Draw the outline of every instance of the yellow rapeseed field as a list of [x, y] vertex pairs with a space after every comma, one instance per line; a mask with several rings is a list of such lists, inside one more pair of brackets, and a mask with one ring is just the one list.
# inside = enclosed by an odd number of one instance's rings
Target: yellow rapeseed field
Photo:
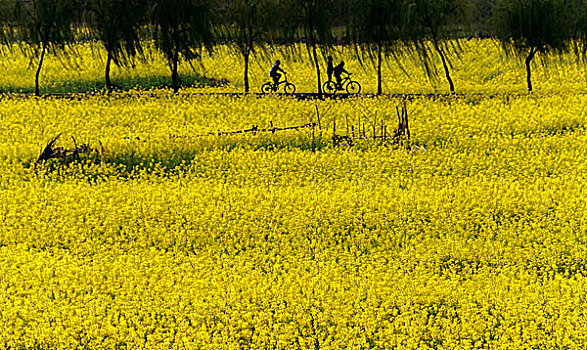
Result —
[[[502, 59], [491, 42], [474, 42], [479, 53], [465, 52], [454, 80], [464, 96], [407, 99], [411, 136], [409, 145], [399, 146], [369, 137], [384, 124], [391, 130], [397, 126], [396, 108], [404, 102], [401, 98], [360, 96], [344, 100], [305, 100], [276, 96], [234, 96], [179, 93], [90, 95], [67, 98], [5, 95], [0, 102], [0, 349], [584, 349], [587, 345], [587, 138], [585, 132], [587, 95], [582, 94], [583, 69], [575, 63], [564, 69], [562, 60], [546, 71], [537, 69], [536, 94], [524, 94], [523, 70], [513, 61]], [[101, 64], [80, 46], [80, 71], [51, 66], [43, 82], [101, 79]], [[85, 143], [101, 152], [64, 165], [57, 159], [35, 166], [35, 161], [49, 140], [60, 134], [55, 144], [68, 149]], [[395, 73], [385, 82], [389, 92], [446, 92], [443, 82], [429, 83], [414, 66], [412, 79]], [[237, 59], [217, 51], [216, 59], [205, 58], [206, 75], [239, 81], [241, 66]], [[0, 64], [9, 71], [0, 85], [29, 88], [27, 67], [14, 67], [7, 55]], [[287, 131], [196, 137], [211, 132], [303, 125], [320, 121], [320, 126]], [[312, 67], [300, 62], [299, 67], [289, 66], [299, 91], [313, 89]], [[165, 75], [165, 65], [159, 61], [117, 74]], [[375, 91], [375, 81], [354, 62], [350, 65], [369, 93]], [[335, 147], [331, 135], [357, 136], [363, 124], [367, 138]], [[252, 84], [257, 87], [265, 79], [262, 67], [255, 67]], [[233, 83], [219, 91], [241, 91]], [[484, 81], [490, 72], [502, 72]]]
[[[518, 59], [506, 56], [496, 41], [472, 39], [459, 41], [460, 53], [451, 55], [451, 73], [457, 93], [523, 93], [527, 91], [525, 65]], [[84, 84], [100, 88], [104, 86], [104, 71], [106, 56], [99, 44], [91, 42], [74, 46], [58, 56], [47, 55], [40, 77], [41, 92], [64, 92], [84, 90]], [[448, 93], [449, 89], [439, 59], [434, 63], [439, 73], [430, 80], [425, 73], [422, 64], [414, 57], [401, 57], [398, 63], [389, 58], [383, 66], [383, 91], [387, 93]], [[297, 46], [299, 55], [291, 55], [291, 50], [275, 50], [265, 53], [261, 51], [251, 63], [250, 82], [252, 91], [258, 92], [262, 83], [269, 80], [269, 69], [275, 59], [281, 59], [283, 68], [288, 72], [289, 80], [295, 84], [298, 92], [316, 92], [316, 77], [305, 47]], [[584, 67], [573, 53], [551, 57], [548, 68], [544, 68], [539, 57], [535, 60], [532, 76], [535, 91], [543, 93], [574, 92], [585, 92], [587, 88], [587, 74]], [[211, 92], [240, 92], [244, 91], [242, 58], [224, 46], [218, 46], [210, 53], [205, 53], [200, 61], [194, 61], [191, 65], [184, 62], [180, 65], [180, 75], [189, 76], [195, 73], [209, 77], [228, 79], [232, 83], [221, 89], [210, 89]], [[34, 85], [37, 60], [24, 55], [19, 47], [0, 47], [0, 91], [34, 91]], [[134, 68], [122, 68], [112, 67], [112, 77], [116, 85], [117, 78], [141, 87], [145, 83], [144, 79], [148, 77], [158, 82], [170, 82], [170, 70], [161, 55], [148, 45], [145, 54], [146, 62], [138, 62]], [[353, 73], [353, 78], [361, 83], [364, 94], [377, 92], [376, 72], [367, 55], [361, 66], [353, 48], [335, 47], [332, 54], [336, 63], [344, 59], [346, 69]], [[321, 67], [324, 80], [326, 62]]]

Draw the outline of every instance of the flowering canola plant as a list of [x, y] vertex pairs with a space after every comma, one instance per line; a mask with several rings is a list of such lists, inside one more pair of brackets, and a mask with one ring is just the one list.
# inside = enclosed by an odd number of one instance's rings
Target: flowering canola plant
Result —
[[[585, 94], [562, 92], [527, 95], [474, 95], [430, 98], [416, 97], [407, 101], [412, 135], [410, 148], [396, 147], [367, 138], [348, 145], [333, 146], [331, 134], [358, 135], [361, 124], [367, 136], [382, 125], [396, 126], [399, 99], [389, 97], [315, 101], [273, 96], [229, 96], [189, 94], [102, 95], [73, 98], [6, 96], [0, 100], [0, 259], [0, 348], [18, 349], [341, 349], [441, 349], [584, 348], [587, 344], [586, 171]], [[34, 164], [46, 142], [60, 133], [59, 146], [73, 147], [73, 141], [104, 147], [99, 159], [62, 164], [58, 161]], [[211, 132], [298, 125], [319, 121], [321, 126], [284, 132], [195, 137]]]

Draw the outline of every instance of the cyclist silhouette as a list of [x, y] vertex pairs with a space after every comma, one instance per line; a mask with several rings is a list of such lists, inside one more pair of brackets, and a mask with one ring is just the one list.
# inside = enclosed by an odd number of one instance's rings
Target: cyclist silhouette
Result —
[[274, 64], [272, 66], [270, 70], [270, 77], [273, 78], [274, 85], [274, 89], [277, 89], [279, 81], [281, 77], [281, 74], [279, 74], [280, 71], [286, 74], [284, 70], [280, 68], [280, 60], [276, 60]]
[[327, 69], [328, 81], [332, 81], [332, 76], [334, 71], [333, 60], [332, 56], [328, 56], [327, 63]]
[[341, 61], [333, 70], [334, 77], [336, 78], [337, 84], [337, 90], [342, 90], [342, 81], [341, 74], [343, 73], [350, 74], [349, 72], [344, 69], [344, 61]]

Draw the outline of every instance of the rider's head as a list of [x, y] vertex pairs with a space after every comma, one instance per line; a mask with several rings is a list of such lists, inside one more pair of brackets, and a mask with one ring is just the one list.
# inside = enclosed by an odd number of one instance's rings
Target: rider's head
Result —
[[340, 65], [342, 68], [345, 64], [344, 61], [341, 60]]
[[332, 56], [328, 56], [328, 59], [327, 57], [328, 61], [332, 61], [333, 59], [333, 57]]
[[279, 59], [275, 61], [275, 64], [280, 65], [280, 63], [281, 63]]

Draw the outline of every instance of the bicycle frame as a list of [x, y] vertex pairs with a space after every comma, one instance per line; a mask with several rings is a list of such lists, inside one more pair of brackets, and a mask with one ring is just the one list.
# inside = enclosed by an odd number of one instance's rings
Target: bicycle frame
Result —
[[284, 78], [284, 80], [282, 80], [278, 81], [277, 85], [276, 85], [272, 82], [271, 82], [275, 89], [277, 89], [283, 84], [287, 84], [288, 82], [287, 78], [287, 74], [283, 74]]
[[262, 93], [278, 92], [280, 86], [284, 85], [284, 92], [287, 94], [291, 94], [295, 93], [295, 85], [289, 82], [287, 76], [284, 72], [283, 76], [283, 80], [279, 81], [276, 83], [272, 82], [274, 81], [269, 81], [265, 83], [261, 86], [261, 89]]
[[346, 74], [344, 78], [342, 80], [340, 84], [342, 88], [343, 87], [351, 81], [350, 74]]
[[360, 84], [352, 79], [351, 74], [347, 74], [343, 77], [342, 75], [340, 78], [340, 85], [337, 81], [330, 80], [324, 83], [323, 88], [324, 93], [334, 94], [338, 91], [346, 90], [347, 93], [351, 94], [355, 94], [359, 93], [361, 89]]

